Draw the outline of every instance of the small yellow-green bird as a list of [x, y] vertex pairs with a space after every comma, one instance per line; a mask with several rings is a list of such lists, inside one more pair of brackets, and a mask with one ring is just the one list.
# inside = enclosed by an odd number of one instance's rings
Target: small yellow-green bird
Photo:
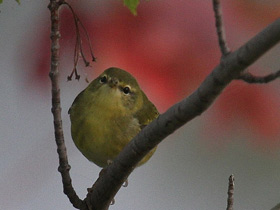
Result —
[[[71, 132], [74, 142], [77, 147], [87, 159], [93, 162], [97, 165], [104, 168], [111, 162], [112, 162], [128, 142], [140, 132], [142, 128], [158, 117], [159, 113], [154, 105], [149, 100], [138, 84], [135, 78], [127, 72], [118, 68], [113, 67], [106, 70], [98, 77], [89, 84], [87, 88], [82, 91], [75, 99], [69, 111], [71, 123]], [[155, 151], [154, 149], [142, 159], [138, 165], [139, 166], [148, 161]]]

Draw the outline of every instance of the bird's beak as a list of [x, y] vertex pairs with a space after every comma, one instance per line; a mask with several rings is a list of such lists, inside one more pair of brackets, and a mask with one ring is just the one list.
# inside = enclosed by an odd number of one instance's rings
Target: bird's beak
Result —
[[117, 87], [118, 83], [119, 83], [118, 79], [113, 77], [113, 79], [112, 77], [109, 81], [109, 85], [111, 88], [116, 87]]

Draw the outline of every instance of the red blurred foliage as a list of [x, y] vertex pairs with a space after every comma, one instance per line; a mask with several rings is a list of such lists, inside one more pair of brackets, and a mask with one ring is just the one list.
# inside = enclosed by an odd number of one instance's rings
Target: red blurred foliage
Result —
[[[138, 16], [134, 17], [119, 1], [110, 1], [110, 8], [106, 8], [106, 12], [93, 12], [83, 12], [83, 9], [79, 10], [79, 3], [71, 2], [79, 17], [88, 30], [92, 40], [97, 63], [92, 64], [94, 69], [92, 73], [96, 76], [104, 69], [112, 66], [116, 66], [127, 70], [135, 76], [144, 90], [161, 111], [165, 111], [170, 106], [191, 93], [219, 62], [220, 54], [215, 33], [214, 18], [211, 1], [199, 1], [194, 4], [190, 1], [173, 1], [172, 5], [168, 0], [159, 2], [157, 1], [143, 2], [138, 9]], [[228, 132], [236, 119], [240, 119], [240, 126], [246, 127], [261, 136], [271, 140], [279, 139], [280, 131], [280, 114], [278, 109], [280, 101], [275, 99], [277, 95], [272, 89], [264, 86], [248, 85], [241, 82], [234, 82], [220, 97], [214, 107], [216, 128], [220, 132]], [[279, 11], [274, 10], [269, 16], [263, 16], [251, 8], [253, 3], [258, 9], [258, 2], [244, 1], [229, 1], [224, 5], [224, 12], [227, 28], [230, 28], [232, 24], [238, 20], [239, 27], [245, 30], [246, 24], [250, 24], [250, 30], [260, 30], [260, 26], [272, 21]], [[61, 12], [61, 51], [63, 56], [67, 50], [73, 55], [74, 47], [75, 33], [72, 15], [65, 7]], [[36, 45], [43, 54], [36, 58], [38, 63], [34, 68], [35, 75], [42, 85], [47, 83], [48, 78], [50, 54], [45, 50], [49, 44], [49, 33], [41, 31], [45, 41]], [[238, 36], [238, 32], [231, 28], [231, 36]], [[257, 20], [245, 18], [249, 15]], [[211, 118], [208, 123], [213, 124]]]
[[211, 122], [205, 123], [206, 135], [217, 140], [219, 142], [229, 142], [225, 140], [226, 135], [234, 135], [238, 138], [242, 138], [247, 133], [251, 133], [252, 144], [263, 146], [273, 146], [277, 143], [279, 143], [280, 117], [279, 107], [280, 103], [280, 99], [272, 86], [251, 85], [238, 81], [239, 82], [234, 82], [226, 89], [218, 99], [210, 113]]

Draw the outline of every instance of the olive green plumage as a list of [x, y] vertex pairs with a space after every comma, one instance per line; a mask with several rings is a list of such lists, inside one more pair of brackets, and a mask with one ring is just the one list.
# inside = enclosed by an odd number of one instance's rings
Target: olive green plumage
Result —
[[[106, 167], [109, 161], [113, 161], [126, 144], [145, 126], [158, 117], [159, 114], [156, 108], [149, 100], [138, 84], [134, 77], [126, 71], [116, 68], [109, 68], [103, 72], [100, 76], [91, 82], [88, 87], [79, 94], [74, 101], [69, 111], [71, 123], [71, 132], [74, 142], [77, 147], [87, 159], [93, 162], [100, 167]], [[151, 157], [155, 150], [155, 148], [145, 156], [139, 164], [140, 166], [144, 163]]]

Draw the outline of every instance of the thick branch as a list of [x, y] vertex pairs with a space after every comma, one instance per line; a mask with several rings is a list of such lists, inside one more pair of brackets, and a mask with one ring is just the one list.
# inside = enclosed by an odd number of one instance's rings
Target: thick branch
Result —
[[79, 198], [73, 188], [69, 172], [70, 168], [67, 157], [66, 148], [64, 142], [64, 138], [63, 134], [61, 114], [60, 95], [60, 91], [58, 79], [59, 77], [59, 73], [58, 69], [59, 65], [59, 47], [60, 49], [59, 42], [60, 37], [59, 26], [59, 8], [62, 3], [62, 1], [51, 0], [48, 7], [51, 13], [51, 69], [49, 75], [51, 80], [52, 88], [52, 111], [54, 119], [55, 138], [57, 146], [57, 150], [59, 157], [59, 167], [58, 169], [61, 174], [63, 182], [64, 192], [68, 197], [70, 201], [76, 208], [80, 208], [86, 204], [81, 200]]
[[115, 160], [99, 178], [94, 185], [94, 188], [92, 192], [88, 197], [93, 207], [97, 209], [107, 209], [111, 201], [121, 186], [124, 181], [133, 170], [141, 159], [154, 147], [166, 137], [185, 124], [194, 118], [202, 114], [213, 102], [221, 93], [226, 86], [233, 80], [238, 78], [241, 72], [245, 70], [250, 65], [273, 46], [280, 40], [280, 19], [277, 20], [271, 24], [240, 48], [224, 57], [221, 62], [202, 83], [198, 89], [187, 98], [176, 104], [169, 109], [141, 131], [124, 149]]

